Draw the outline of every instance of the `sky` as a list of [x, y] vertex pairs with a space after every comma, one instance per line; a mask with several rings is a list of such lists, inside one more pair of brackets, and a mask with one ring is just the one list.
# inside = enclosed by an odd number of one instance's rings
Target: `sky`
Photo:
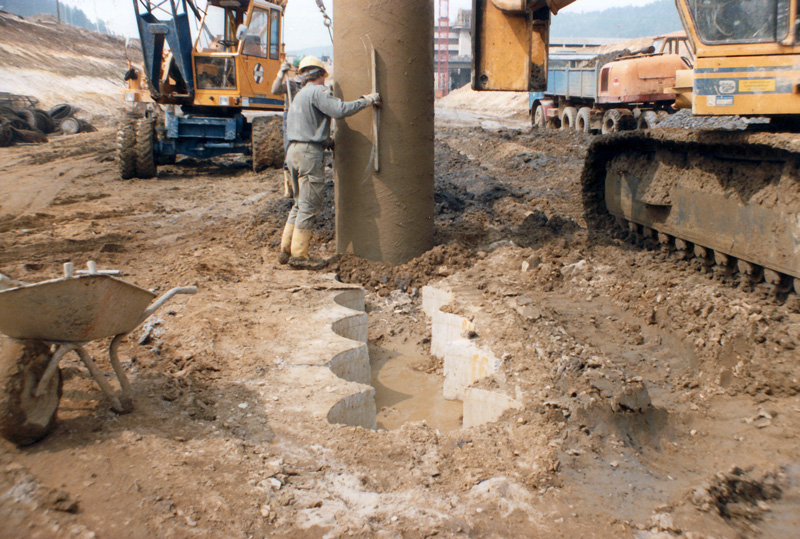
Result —
[[[290, 0], [287, 9], [285, 39], [288, 50], [330, 45], [330, 38], [322, 23], [322, 17], [314, 0]], [[138, 37], [133, 11], [132, 0], [61, 0], [62, 3], [81, 8], [91, 20], [97, 17], [106, 21], [114, 32], [131, 37]], [[655, 0], [579, 0], [562, 10], [566, 12], [578, 12], [598, 10], [613, 7], [644, 5]], [[473, 0], [450, 0], [451, 17], [455, 17], [458, 9], [471, 9]], [[329, 12], [333, 17], [334, 0], [323, 0]], [[199, 0], [200, 5], [205, 2]]]

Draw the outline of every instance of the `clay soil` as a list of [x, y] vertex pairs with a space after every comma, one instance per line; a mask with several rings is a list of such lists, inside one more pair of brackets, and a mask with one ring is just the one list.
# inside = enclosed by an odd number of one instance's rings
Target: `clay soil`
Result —
[[[524, 406], [483, 427], [438, 429], [418, 419], [390, 431], [303, 423], [302, 414], [287, 413], [273, 374], [301, 335], [291, 335], [292, 312], [304, 312], [304, 291], [328, 282], [326, 275], [285, 269], [272, 262], [288, 202], [281, 199], [279, 172], [252, 173], [244, 158], [201, 163], [188, 159], [161, 168], [155, 180], [120, 181], [117, 176], [111, 130], [3, 150], [0, 198], [0, 272], [30, 283], [58, 276], [62, 262], [96, 260], [100, 267], [122, 269], [127, 280], [158, 291], [181, 285], [198, 285], [199, 295], [179, 299], [160, 314], [148, 337], [133, 334], [120, 350], [137, 396], [134, 413], [116, 416], [76, 357], [63, 360], [64, 394], [55, 430], [41, 442], [21, 449], [4, 442], [0, 451], [0, 526], [5, 536], [49, 537], [192, 536], [573, 536], [696, 537], [785, 536], [797, 531], [798, 461], [796, 435], [800, 420], [797, 298], [714, 278], [691, 264], [632, 244], [613, 233], [586, 234], [578, 183], [589, 138], [554, 131], [536, 132], [442, 124], [436, 136], [436, 248], [404, 266], [392, 267], [344, 256], [327, 271], [367, 289], [371, 347], [382, 366], [389, 350], [418, 347], [420, 360], [414, 371], [440, 377], [441, 365], [428, 355], [429, 329], [420, 308], [420, 287], [443, 279], [466, 293], [454, 308], [481, 310], [477, 338], [505, 358], [505, 378], [512, 381]], [[622, 382], [645, 387], [652, 404], [639, 411], [620, 406], [616, 386]], [[328, 205], [312, 248], [321, 256], [333, 255], [333, 207]], [[106, 369], [103, 341], [88, 347]], [[392, 400], [381, 416], [389, 424]]]

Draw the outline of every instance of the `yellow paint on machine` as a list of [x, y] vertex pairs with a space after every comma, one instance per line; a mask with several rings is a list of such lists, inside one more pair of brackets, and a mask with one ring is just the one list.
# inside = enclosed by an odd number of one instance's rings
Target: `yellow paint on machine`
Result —
[[[797, 85], [800, 81], [800, 54], [785, 54], [768, 56], [741, 56], [706, 58], [697, 58], [694, 67], [695, 91], [692, 97], [692, 114], [709, 116], [722, 115], [741, 115], [746, 116], [800, 114], [800, 94], [797, 90]], [[701, 80], [736, 80], [736, 93], [724, 95], [704, 95], [696, 91]], [[791, 93], [774, 93], [784, 87], [792, 87]]]
[[776, 82], [774, 78], [770, 79], [745, 79], [739, 81], [739, 92], [745, 93], [764, 92], [774, 92], [776, 89]]

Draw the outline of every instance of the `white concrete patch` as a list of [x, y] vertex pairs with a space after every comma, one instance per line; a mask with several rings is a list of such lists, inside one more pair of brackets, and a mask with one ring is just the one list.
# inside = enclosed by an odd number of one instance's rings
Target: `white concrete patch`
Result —
[[331, 423], [377, 429], [374, 390], [370, 385], [370, 364], [367, 344], [368, 317], [365, 311], [364, 289], [357, 287], [348, 287], [344, 284], [340, 289], [327, 292], [321, 302], [320, 307], [302, 324], [316, 337], [308, 339], [299, 339], [291, 357], [288, 362], [290, 369], [283, 373], [288, 385], [303, 395], [287, 405]]
[[465, 391], [463, 414], [463, 425], [465, 428], [480, 425], [498, 420], [503, 413], [509, 409], [518, 409], [522, 408], [522, 404], [518, 401], [507, 396], [506, 394], [483, 389], [469, 388]]
[[462, 316], [441, 311], [442, 307], [454, 301], [455, 295], [445, 284], [432, 286], [425, 286], [422, 290], [423, 311], [431, 318], [431, 353], [444, 360], [444, 374], [443, 395], [445, 399], [464, 401], [464, 427], [475, 426], [497, 420], [503, 412], [511, 408], [521, 408], [520, 402], [508, 396], [502, 391], [493, 391], [471, 388], [474, 383], [491, 376], [501, 383], [506, 381], [501, 369], [503, 361], [495, 356], [492, 350], [475, 342], [469, 337], [477, 332], [476, 323]]

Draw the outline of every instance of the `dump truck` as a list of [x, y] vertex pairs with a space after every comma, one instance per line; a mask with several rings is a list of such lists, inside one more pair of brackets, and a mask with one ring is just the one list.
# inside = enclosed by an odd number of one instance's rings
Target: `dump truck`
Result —
[[672, 112], [676, 96], [672, 91], [677, 71], [692, 68], [691, 52], [683, 36], [662, 36], [654, 39], [654, 44], [637, 51], [622, 50], [603, 53], [593, 53], [565, 51], [552, 52], [548, 59], [547, 91], [529, 93], [529, 109], [533, 126], [541, 128], [573, 129], [588, 133], [593, 132], [611, 133], [638, 128], [643, 129], [652, 128]]
[[[755, 284], [767, 281], [777, 293], [800, 292], [800, 137], [797, 133], [800, 116], [800, 39], [797, 2], [788, 0], [676, 0], [676, 6], [695, 57], [693, 68], [676, 71], [675, 108], [689, 108], [695, 116], [734, 116], [769, 118], [768, 125], [752, 123], [746, 130], [651, 129], [600, 136], [590, 145], [582, 176], [585, 215], [590, 228], [603, 232], [616, 225], [624, 227], [634, 240], [656, 244], [685, 258], [693, 258], [722, 276], [737, 273], [744, 282]], [[546, 40], [550, 1], [475, 0], [473, 36], [474, 90], [546, 91]]]
[[231, 153], [250, 155], [254, 171], [284, 163], [280, 117], [256, 114], [283, 110], [283, 98], [271, 94], [271, 85], [285, 57], [282, 40], [285, 0], [209, 0], [204, 8], [200, 8], [195, 0], [133, 0], [142, 49], [144, 72], [133, 66], [126, 74], [124, 98], [130, 112], [119, 126], [116, 143], [119, 171], [122, 179], [155, 177], [159, 165], [174, 162], [177, 154], [204, 159]]

